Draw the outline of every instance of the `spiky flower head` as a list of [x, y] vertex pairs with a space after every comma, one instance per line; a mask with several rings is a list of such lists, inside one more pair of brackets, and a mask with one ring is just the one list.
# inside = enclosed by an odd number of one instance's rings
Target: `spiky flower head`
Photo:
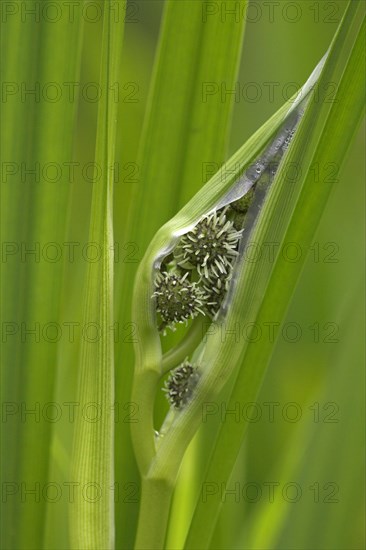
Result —
[[179, 367], [172, 371], [168, 379], [165, 383], [165, 388], [162, 390], [166, 392], [166, 396], [170, 403], [174, 408], [179, 409], [188, 402], [192, 394], [192, 392], [197, 383], [198, 377], [197, 368], [190, 363], [186, 359]]
[[198, 224], [190, 231], [181, 237], [176, 253], [176, 258], [178, 263], [188, 269], [197, 268], [198, 274], [206, 278], [213, 272], [217, 277], [219, 273], [227, 274], [233, 261], [238, 254], [237, 248], [242, 232], [235, 229], [232, 221], [227, 219], [226, 215], [227, 207], [218, 212], [216, 212], [202, 218]]
[[159, 328], [164, 331], [166, 327], [171, 328], [174, 332], [176, 323], [187, 323], [188, 320], [195, 317], [200, 313], [204, 314], [202, 307], [206, 297], [202, 289], [195, 282], [191, 283], [188, 279], [188, 271], [183, 275], [165, 272], [159, 272], [155, 279], [155, 290], [153, 296], [156, 300], [156, 310], [160, 315], [162, 319], [162, 324]]
[[220, 276], [216, 277], [211, 276], [210, 278], [204, 281], [203, 288], [206, 293], [208, 297], [205, 304], [205, 308], [208, 315], [214, 319], [218, 312], [229, 288], [230, 283], [232, 276], [232, 268], [227, 275], [221, 274]]

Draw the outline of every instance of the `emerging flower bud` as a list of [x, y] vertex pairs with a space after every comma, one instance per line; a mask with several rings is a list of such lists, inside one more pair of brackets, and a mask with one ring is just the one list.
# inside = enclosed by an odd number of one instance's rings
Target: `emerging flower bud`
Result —
[[165, 382], [165, 388], [162, 390], [166, 392], [166, 396], [170, 403], [173, 407], [179, 409], [188, 402], [191, 396], [198, 379], [198, 375], [196, 371], [196, 367], [192, 366], [186, 359], [180, 366], [170, 373], [169, 379]]

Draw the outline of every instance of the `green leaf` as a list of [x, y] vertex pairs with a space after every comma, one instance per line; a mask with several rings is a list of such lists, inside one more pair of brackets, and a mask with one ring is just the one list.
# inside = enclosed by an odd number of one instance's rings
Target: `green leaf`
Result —
[[[363, 111], [364, 95], [362, 45], [364, 28], [360, 28], [363, 17], [363, 5], [356, 3], [351, 3], [331, 48], [329, 55], [316, 88], [318, 95], [314, 95], [301, 122], [288, 156], [276, 177], [254, 233], [251, 238], [254, 243], [277, 243], [290, 242], [298, 243], [306, 250], [315, 231], [332, 187], [325, 177], [326, 163], [336, 161], [339, 167]], [[271, 320], [282, 321], [302, 266], [303, 260], [292, 264], [282, 261], [277, 253], [273, 266], [261, 261], [245, 265], [240, 277], [240, 290], [235, 296], [226, 325], [227, 332], [233, 328], [230, 321], [241, 310], [241, 323], [249, 322], [262, 324]], [[260, 345], [243, 345], [242, 362], [227, 408], [232, 409], [235, 402], [250, 402], [255, 400], [267, 364], [270, 358], [274, 344], [261, 341]], [[225, 424], [220, 427], [204, 482], [214, 480], [218, 484], [227, 482], [243, 439], [247, 422]], [[187, 548], [207, 548], [222, 503], [219, 495], [205, 503], [198, 501], [186, 544]], [[336, 100], [331, 104], [325, 102], [324, 93], [328, 82], [337, 82]], [[300, 168], [300, 176], [296, 178], [285, 177], [292, 165]], [[315, 180], [312, 169], [320, 168], [320, 183]]]
[[114, 548], [115, 535], [113, 486], [114, 478], [114, 345], [113, 334], [110, 329], [113, 324], [113, 175], [109, 167], [114, 165], [115, 156], [117, 106], [111, 88], [113, 83], [118, 82], [124, 23], [123, 17], [115, 18], [111, 9], [104, 9], [100, 83], [104, 92], [99, 107], [95, 160], [96, 166], [101, 168], [104, 178], [99, 182], [94, 183], [89, 237], [91, 242], [98, 243], [102, 251], [101, 260], [88, 265], [85, 298], [84, 324], [93, 323], [98, 333], [94, 341], [84, 338], [81, 346], [80, 375], [78, 393], [78, 401], [82, 410], [92, 404], [96, 406], [96, 421], [89, 421], [79, 414], [75, 426], [74, 447], [72, 459], [72, 476], [81, 488], [92, 487], [91, 494], [86, 495], [81, 491], [77, 492], [75, 499], [70, 505], [70, 534], [72, 547], [76, 549], [83, 548], [95, 549], [104, 548]]
[[[24, 17], [16, 3], [6, 6], [1, 7], [13, 9], [12, 13], [2, 12], [2, 94], [1, 113], [2, 117], [1, 154], [2, 176], [1, 188], [2, 198], [2, 240], [7, 252], [2, 268], [2, 318], [7, 334], [2, 346], [2, 401], [9, 408], [2, 430], [2, 478], [10, 493], [2, 502], [2, 544], [8, 548], [43, 548], [47, 501], [42, 495], [43, 488], [47, 485], [53, 424], [41, 414], [46, 403], [53, 403], [57, 366], [57, 346], [54, 330], [59, 318], [63, 262], [51, 260], [64, 239], [67, 223], [66, 215], [69, 186], [67, 174], [63, 170], [57, 182], [52, 181], [55, 171], [70, 161], [76, 115], [76, 102], [70, 102], [61, 83], [77, 81], [79, 77], [82, 28], [80, 13], [76, 13], [72, 25], [64, 11], [57, 22], [49, 23], [44, 18]], [[37, 2], [26, 2], [29, 10], [37, 11]]]
[[[342, 322], [342, 345], [337, 344], [330, 355], [331, 372], [322, 385], [315, 390], [306, 406], [310, 412], [305, 422], [299, 423], [295, 432], [288, 442], [288, 450], [284, 455], [285, 459], [279, 463], [272, 478], [278, 482], [275, 504], [264, 498], [242, 530], [241, 547], [260, 548], [282, 548], [293, 547], [298, 539], [303, 541], [304, 546], [318, 548], [362, 547], [364, 534], [361, 529], [364, 522], [364, 484], [359, 483], [364, 471], [363, 425], [354, 421], [364, 413], [362, 357], [364, 352], [362, 338], [365, 328], [362, 308], [358, 306], [363, 291], [361, 276], [362, 268], [360, 258], [354, 257], [348, 266], [356, 269], [350, 277], [353, 284], [348, 291], [347, 299], [335, 306], [340, 312], [339, 317]], [[290, 498], [295, 498], [296, 504], [280, 497], [282, 488], [290, 482], [294, 487]]]
[[[169, 0], [166, 4], [153, 80], [152, 91], [140, 153], [141, 184], [136, 190], [135, 203], [131, 218], [134, 236], [139, 236], [138, 243], [143, 251], [160, 225], [174, 214], [178, 205], [184, 203], [200, 188], [202, 181], [202, 162], [209, 161], [221, 164], [225, 158], [232, 105], [232, 101], [225, 101], [218, 105], [207, 100], [210, 86], [225, 81], [228, 87], [235, 79], [237, 73], [244, 28], [244, 17], [237, 23], [233, 17], [223, 22], [220, 17], [206, 17], [207, 1], [176, 2]], [[240, 6], [243, 11], [247, 2], [239, 1]]]

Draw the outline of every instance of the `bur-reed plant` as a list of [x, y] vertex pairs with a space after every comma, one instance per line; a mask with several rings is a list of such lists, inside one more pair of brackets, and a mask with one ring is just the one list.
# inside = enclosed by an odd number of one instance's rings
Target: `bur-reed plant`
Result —
[[[359, 419], [365, 417], [361, 367], [363, 334], [361, 262], [356, 231], [360, 226], [360, 135], [343, 172], [341, 168], [364, 108], [364, 2], [286, 3], [314, 15], [314, 25], [302, 20], [298, 26], [251, 24], [249, 14], [263, 6], [248, 1], [166, 0], [147, 102], [153, 26], [162, 3], [140, 1], [2, 2], [1, 6], [2, 84], [1, 90], [2, 296], [2, 483], [1, 546], [8, 549], [196, 548], [291, 548], [296, 545], [318, 548], [362, 548], [362, 481], [363, 453]], [[269, 36], [286, 37], [287, 52], [300, 42], [304, 64], [292, 68], [304, 77], [325, 52], [324, 57], [301, 91], [261, 125], [274, 110], [272, 103], [250, 104], [250, 117], [234, 94], [222, 95], [223, 90], [237, 90], [239, 65], [244, 76], [266, 64], [281, 81], [280, 73], [292, 56], [278, 58]], [[320, 254], [312, 241], [324, 212], [329, 219], [322, 234], [335, 231], [343, 251], [336, 275], [325, 267], [300, 278], [306, 259], [286, 263], [278, 251], [271, 262], [248, 260], [249, 245], [296, 243], [302, 250]], [[305, 314], [316, 310], [321, 328], [329, 325], [329, 311], [341, 327], [340, 344], [312, 346], [300, 343], [283, 347], [277, 339], [255, 341], [255, 330], [269, 322], [282, 327], [289, 306], [302, 313], [304, 324], [314, 324]], [[233, 501], [222, 489], [252, 480], [300, 481], [303, 492], [310, 487], [318, 501], [246, 503]], [[258, 404], [258, 391], [266, 401], [298, 398], [314, 420], [280, 428], [277, 423], [255, 425], [245, 416], [236, 421], [237, 404]], [[66, 244], [91, 242], [104, 252], [98, 262], [66, 258]], [[121, 159], [139, 175], [133, 186], [113, 175], [111, 168]], [[137, 104], [124, 102], [125, 82], [138, 79], [142, 73]], [[224, 406], [236, 420], [206, 422], [207, 407], [222, 412]], [[330, 47], [325, 42], [337, 11], [345, 13]], [[92, 83], [100, 85], [101, 96], [95, 103], [83, 95]], [[234, 111], [236, 153], [229, 157], [228, 144]], [[101, 330], [100, 338], [92, 340], [84, 329], [90, 325]], [[57, 182], [43, 168], [62, 168]], [[91, 165], [96, 169], [92, 179], [77, 168]], [[140, 262], [118, 261], [118, 243], [126, 256]], [[237, 327], [248, 327], [248, 339], [237, 338]], [[49, 89], [63, 90], [59, 100], [46, 96]], [[61, 253], [61, 259], [46, 256], [49, 245]], [[201, 172], [205, 164], [215, 167], [211, 178]], [[102, 414], [94, 421], [88, 417], [90, 407]], [[74, 100], [67, 92], [76, 83]]]
[[[311, 167], [316, 158], [322, 165], [339, 148], [338, 160], [344, 156], [346, 145], [333, 137], [339, 132], [342, 119], [352, 135], [363, 108], [363, 89], [360, 78], [362, 32], [359, 4], [351, 4], [328, 52], [297, 96], [293, 98], [244, 145], [185, 207], [159, 230], [149, 246], [139, 268], [134, 291], [133, 317], [140, 330], [141, 338], [137, 343], [133, 398], [141, 408], [141, 421], [132, 427], [135, 452], [142, 479], [142, 497], [136, 548], [163, 548], [170, 504], [180, 465], [190, 442], [200, 424], [203, 404], [217, 400], [224, 386], [233, 377], [237, 379], [232, 392], [238, 399], [245, 395], [255, 401], [272, 346], [246, 346], [228, 339], [223, 343], [219, 332], [209, 331], [200, 343], [193, 339], [191, 348], [188, 344], [190, 331], [197, 330], [193, 322], [182, 344], [183, 354], [179, 354], [179, 343], [169, 353], [176, 359], [168, 364], [175, 369], [168, 382], [171, 407], [161, 427], [154, 426], [154, 406], [161, 379], [165, 371], [161, 340], [166, 334], [166, 326], [175, 331], [177, 322], [188, 324], [188, 319], [209, 316], [220, 329], [224, 324], [229, 335], [237, 323], [246, 319], [257, 320], [273, 311], [283, 316], [302, 263], [284, 268], [278, 256], [270, 269], [262, 264], [250, 265], [244, 261], [245, 243], [252, 237], [258, 242], [287, 239], [307, 243], [312, 238], [331, 187], [319, 188], [311, 178]], [[235, 432], [222, 427], [208, 466], [208, 479], [226, 479], [230, 474], [246, 426], [243, 422]], [[186, 542], [186, 548], [208, 548], [220, 505], [217, 499], [208, 504], [198, 501]], [[336, 80], [339, 84], [336, 100], [332, 106], [323, 103], [325, 83]], [[302, 167], [302, 176], [290, 184], [285, 172], [292, 163]], [[346, 115], [350, 90], [357, 98], [353, 125]], [[280, 276], [287, 285], [274, 284]], [[222, 173], [230, 175], [223, 182]]]

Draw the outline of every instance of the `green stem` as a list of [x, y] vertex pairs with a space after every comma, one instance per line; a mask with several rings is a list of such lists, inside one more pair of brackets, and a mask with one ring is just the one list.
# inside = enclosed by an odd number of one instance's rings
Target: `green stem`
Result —
[[136, 372], [132, 390], [132, 400], [138, 407], [139, 415], [138, 422], [131, 424], [131, 435], [134, 446], [136, 459], [142, 476], [147, 475], [150, 465], [156, 454], [155, 447], [155, 440], [153, 419], [154, 417], [154, 406], [157, 387], [160, 375], [155, 371], [151, 370], [147, 370], [143, 372]]
[[166, 479], [142, 478], [141, 497], [138, 527], [135, 545], [135, 550], [162, 550], [164, 547], [170, 508], [174, 486], [168, 483]]
[[166, 374], [170, 370], [178, 366], [188, 356], [194, 351], [201, 341], [207, 331], [208, 327], [211, 323], [207, 321], [208, 320], [201, 315], [195, 318], [189, 330], [182, 340], [179, 344], [163, 355], [162, 362], [162, 374]]

